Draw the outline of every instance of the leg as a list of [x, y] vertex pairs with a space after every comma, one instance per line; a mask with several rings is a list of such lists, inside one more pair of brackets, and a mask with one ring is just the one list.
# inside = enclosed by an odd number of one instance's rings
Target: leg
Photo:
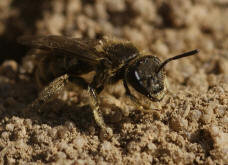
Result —
[[[91, 103], [90, 103], [93, 113], [94, 118], [97, 124], [102, 130], [103, 131], [102, 136], [106, 139], [111, 137], [113, 133], [112, 134], [112, 129], [106, 126], [106, 125], [103, 118], [102, 113], [99, 106], [99, 102], [97, 94], [97, 90], [93, 88], [93, 87], [89, 85], [88, 87], [88, 91], [90, 95], [91, 101]], [[101, 91], [101, 88], [98, 88], [98, 90], [100, 89]]]
[[99, 127], [103, 129], [101, 130], [107, 130], [107, 128], [108, 128], [104, 122], [102, 114], [100, 110], [98, 97], [97, 94], [99, 94], [103, 89], [103, 85], [101, 85], [97, 88], [94, 87], [95, 85], [96, 87], [99, 81], [96, 81], [100, 78], [96, 77], [100, 75], [96, 75], [94, 78], [93, 82], [89, 85], [83, 78], [79, 77], [70, 76], [69, 79], [69, 80], [71, 83], [75, 83], [80, 86], [84, 89], [86, 89], [87, 87], [91, 100], [91, 107], [93, 111], [93, 115], [96, 122]]
[[93, 111], [94, 118], [98, 126], [102, 128], [103, 129], [107, 128], [106, 127], [106, 124], [104, 122], [101, 111], [100, 110], [98, 99], [97, 93], [95, 89], [90, 86], [88, 88], [89, 95], [90, 93], [91, 101], [91, 107]]
[[99, 99], [97, 95], [102, 91], [104, 86], [104, 82], [106, 81], [106, 77], [107, 77], [104, 71], [102, 70], [97, 70], [97, 74], [94, 77], [92, 82], [88, 86], [88, 92], [90, 96], [90, 104], [93, 112], [94, 118], [97, 124], [101, 129], [101, 138], [105, 138], [106, 139], [111, 138], [112, 134], [112, 129], [107, 126], [106, 125], [103, 118], [101, 110], [99, 104]]
[[[132, 95], [128, 87], [126, 80], [123, 81], [124, 85], [124, 86], [126, 90], [126, 95], [130, 98], [137, 108], [139, 110], [143, 112], [149, 113], [147, 112], [154, 112], [152, 111], [147, 108], [147, 110], [145, 110], [145, 109], [141, 104], [136, 97]], [[159, 109], [155, 109], [153, 110], [157, 110]], [[159, 108], [160, 110], [160, 107]]]
[[42, 90], [37, 99], [36, 99], [26, 108], [26, 112], [31, 109], [35, 110], [39, 109], [41, 105], [46, 103], [50, 101], [53, 97], [61, 92], [64, 88], [67, 83], [70, 82], [78, 84], [83, 88], [86, 89], [88, 86], [87, 82], [83, 79], [79, 77], [75, 77], [65, 74], [55, 79], [46, 87]]
[[39, 95], [38, 98], [33, 101], [25, 110], [25, 112], [28, 112], [30, 110], [35, 110], [39, 109], [41, 105], [46, 103], [51, 100], [54, 96], [61, 92], [64, 87], [69, 80], [69, 75], [65, 74], [57, 78], [53, 81], [46, 87], [43, 90]]

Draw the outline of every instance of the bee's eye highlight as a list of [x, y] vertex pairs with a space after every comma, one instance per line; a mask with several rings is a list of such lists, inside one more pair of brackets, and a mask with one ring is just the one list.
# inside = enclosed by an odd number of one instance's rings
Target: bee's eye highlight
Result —
[[134, 73], [136, 79], [140, 81], [141, 79], [138, 72], [136, 70]]

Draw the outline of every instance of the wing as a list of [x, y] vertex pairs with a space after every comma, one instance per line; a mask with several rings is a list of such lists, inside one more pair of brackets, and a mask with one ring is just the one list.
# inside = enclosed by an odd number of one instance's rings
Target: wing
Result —
[[54, 51], [62, 53], [65, 55], [67, 54], [68, 55], [77, 56], [77, 58], [90, 64], [94, 65], [98, 64], [100, 60], [104, 59], [104, 57], [102, 57], [102, 54], [98, 52], [95, 48], [95, 47], [98, 43], [99, 45], [98, 40], [89, 40], [59, 36], [52, 35], [48, 36], [23, 36], [18, 39], [18, 43], [35, 48], [41, 49]]

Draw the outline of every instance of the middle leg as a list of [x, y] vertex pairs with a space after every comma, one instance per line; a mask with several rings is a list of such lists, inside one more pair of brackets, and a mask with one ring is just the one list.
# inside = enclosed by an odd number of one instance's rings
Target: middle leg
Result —
[[103, 138], [107, 139], [111, 138], [113, 134], [112, 129], [105, 124], [103, 116], [100, 108], [98, 95], [96, 94], [99, 93], [102, 89], [104, 87], [96, 88], [98, 89], [93, 88], [90, 84], [88, 87], [88, 91], [90, 95], [91, 100], [90, 104], [92, 109], [93, 115], [97, 125], [101, 128], [102, 134]]

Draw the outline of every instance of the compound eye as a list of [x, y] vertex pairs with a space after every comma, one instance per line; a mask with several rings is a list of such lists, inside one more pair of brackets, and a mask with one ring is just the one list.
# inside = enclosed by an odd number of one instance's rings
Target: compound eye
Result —
[[141, 79], [138, 72], [136, 71], [134, 71], [134, 73], [136, 80], [141, 81]]
[[138, 84], [142, 87], [146, 88], [147, 86], [145, 85], [148, 85], [149, 81], [148, 83], [149, 79], [145, 79], [147, 78], [143, 77], [143, 75], [141, 75], [138, 71], [134, 71], [134, 76]]
[[131, 67], [127, 75], [127, 79], [129, 84], [137, 91], [144, 95], [148, 95], [149, 91], [148, 93], [147, 86], [147, 80], [144, 75], [145, 74], [134, 67], [132, 69]]

